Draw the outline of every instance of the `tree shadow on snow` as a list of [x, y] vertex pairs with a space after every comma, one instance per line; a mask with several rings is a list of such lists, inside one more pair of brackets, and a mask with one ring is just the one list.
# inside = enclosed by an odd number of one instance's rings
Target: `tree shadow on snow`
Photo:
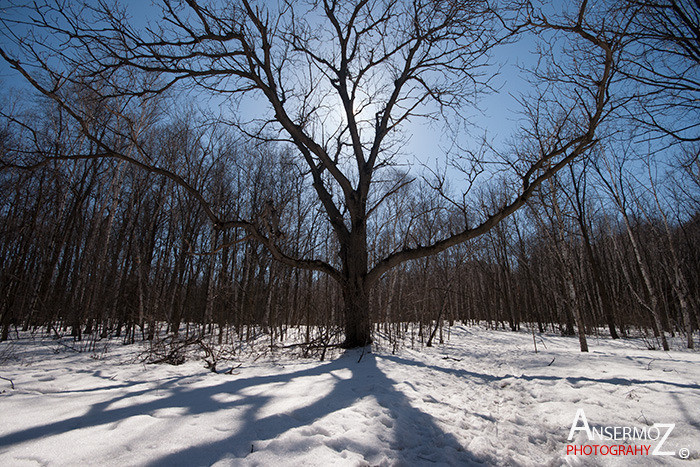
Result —
[[[670, 393], [671, 397], [673, 398], [678, 410], [683, 416], [687, 424], [693, 427], [700, 432], [700, 421], [692, 412], [680, 398], [676, 393]], [[698, 412], [696, 407], [695, 412], [696, 413]]]
[[700, 384], [692, 383], [681, 383], [656, 379], [643, 379], [616, 377], [598, 378], [582, 376], [568, 376], [528, 375], [523, 374], [519, 376], [508, 374], [502, 376], [498, 376], [456, 368], [448, 368], [435, 365], [428, 365], [424, 363], [392, 355], [381, 357], [404, 365], [414, 366], [442, 372], [466, 379], [475, 380], [479, 380], [483, 383], [491, 383], [507, 379], [517, 379], [529, 381], [549, 381], [553, 382], [564, 381], [570, 384], [589, 383], [594, 383], [618, 385], [623, 386], [657, 384], [670, 386], [682, 389], [700, 390]]
[[[86, 414], [0, 436], [0, 447], [27, 442], [83, 428], [119, 423], [133, 417], [153, 414], [160, 410], [178, 409], [180, 414], [193, 415], [229, 410], [237, 428], [226, 438], [185, 447], [151, 462], [151, 466], [196, 465], [210, 465], [220, 460], [236, 463], [242, 462], [255, 448], [292, 430], [309, 426], [320, 419], [362, 403], [367, 398], [374, 399], [387, 420], [387, 424], [370, 423], [366, 426], [355, 426], [380, 415], [371, 413], [356, 413], [342, 419], [354, 425], [347, 429], [374, 430], [358, 437], [346, 437], [337, 432], [325, 446], [340, 453], [345, 450], [359, 454], [370, 462], [388, 461], [400, 465], [413, 465], [417, 463], [434, 463], [458, 465], [493, 463], [495, 459], [479, 457], [467, 451], [453, 435], [442, 430], [431, 416], [412, 406], [407, 396], [393, 387], [395, 383], [378, 368], [376, 356], [366, 353], [359, 363], [357, 352], [349, 352], [336, 360], [300, 370], [231, 380], [212, 386], [194, 388], [183, 383], [189, 376], [168, 378], [155, 385], [146, 382], [148, 387], [93, 405]], [[285, 392], [299, 378], [318, 377], [333, 375], [332, 388], [325, 395], [304, 406], [263, 416], [263, 408]], [[307, 430], [284, 440], [283, 452], [304, 451], [308, 444], [304, 436]], [[167, 394], [146, 402], [129, 402], [131, 398], [152, 395], [156, 396]], [[201, 441], [201, 433], [192, 433], [193, 442]], [[341, 431], [343, 423], [332, 427]]]

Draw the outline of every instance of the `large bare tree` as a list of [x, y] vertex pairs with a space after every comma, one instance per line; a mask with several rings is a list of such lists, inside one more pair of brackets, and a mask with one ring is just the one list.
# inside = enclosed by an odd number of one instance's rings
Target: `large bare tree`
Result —
[[[596, 143], [596, 131], [610, 111], [615, 65], [621, 47], [614, 28], [607, 29], [586, 1], [570, 6], [569, 14], [542, 14], [529, 5], [497, 12], [488, 1], [380, 0], [325, 0], [262, 2], [242, 0], [228, 2], [162, 1], [160, 19], [145, 23], [141, 18], [130, 19], [123, 4], [65, 2], [58, 0], [7, 9], [1, 21], [6, 44], [0, 50], [0, 55], [36, 89], [57, 103], [78, 125], [97, 150], [88, 156], [73, 154], [69, 158], [106, 157], [121, 159], [173, 180], [198, 201], [217, 229], [241, 228], [265, 247], [276, 260], [289, 266], [326, 273], [340, 285], [344, 299], [345, 347], [363, 346], [371, 341], [369, 291], [382, 275], [401, 263], [433, 255], [483, 234], [524, 205], [542, 183], [583, 154]], [[402, 150], [411, 126], [427, 119], [444, 124], [458, 123], [491, 79], [490, 56], [495, 46], [532, 31], [547, 39], [533, 77], [539, 83], [524, 109], [528, 120], [511, 154], [487, 156], [504, 170], [481, 174], [501, 179], [502, 190], [494, 206], [483, 212], [471, 212], [449, 232], [424, 245], [411, 236], [384, 255], [373, 259], [368, 252], [368, 221], [385, 201], [398, 194], [412, 178], [382, 176]], [[270, 211], [257, 218], [224, 218], [187, 175], [155, 165], [142, 143], [129, 106], [174, 90], [185, 90], [232, 105], [228, 118], [249, 138], [288, 143], [295, 151], [335, 237], [338, 257], [319, 258], [295, 255], [283, 243]], [[131, 141], [129, 153], [115, 146], [91, 125], [95, 109], [75, 102], [68, 89], [89, 88], [94, 101], [125, 122], [112, 129]], [[474, 157], [467, 173], [480, 174], [485, 161]], [[453, 203], [465, 212], [470, 206], [459, 195]], [[436, 187], [446, 198], [449, 194], [442, 184]]]

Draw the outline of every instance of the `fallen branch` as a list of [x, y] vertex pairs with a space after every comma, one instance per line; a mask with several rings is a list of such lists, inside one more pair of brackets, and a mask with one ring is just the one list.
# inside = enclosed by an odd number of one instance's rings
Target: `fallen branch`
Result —
[[0, 376], [0, 379], [2, 379], [10, 382], [11, 388], [13, 391], [15, 388], [13, 381], [11, 379]]

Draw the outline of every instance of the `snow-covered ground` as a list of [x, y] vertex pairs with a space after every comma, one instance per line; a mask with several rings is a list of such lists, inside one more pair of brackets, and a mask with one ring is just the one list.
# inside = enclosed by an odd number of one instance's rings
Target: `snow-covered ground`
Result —
[[[467, 465], [480, 463], [498, 465], [700, 465], [700, 352], [648, 350], [641, 340], [590, 339], [590, 354], [579, 353], [577, 339], [550, 335], [537, 338], [539, 353], [534, 352], [532, 335], [455, 325], [448, 343], [418, 350], [375, 348], [372, 352], [348, 351], [327, 362], [279, 357], [245, 361], [231, 374], [213, 374], [198, 360], [178, 366], [133, 364], [134, 346], [111, 345], [105, 353], [74, 353], [47, 339], [0, 344], [0, 355], [9, 355], [8, 344], [15, 356], [1, 364], [0, 378], [0, 466], [45, 465], [319, 465]], [[590, 428], [633, 427], [664, 436], [669, 427], [648, 430], [656, 424], [675, 424], [660, 451], [676, 453], [671, 456], [567, 455], [567, 445], [651, 445], [650, 455], [659, 440], [588, 441], [585, 430], [576, 430], [573, 442], [566, 441], [578, 409], [583, 409]]]

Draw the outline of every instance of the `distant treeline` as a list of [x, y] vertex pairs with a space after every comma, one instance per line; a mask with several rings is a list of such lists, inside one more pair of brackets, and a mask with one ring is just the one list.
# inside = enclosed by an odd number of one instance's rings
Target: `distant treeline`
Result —
[[[587, 335], [604, 332], [613, 338], [641, 332], [650, 347], [669, 349], [668, 334], [682, 335], [690, 348], [699, 323], [700, 107], [700, 3], [662, 0], [532, 2], [402, 0], [279, 2], [245, 0], [220, 2], [157, 2], [138, 13], [119, 0], [95, 2], [71, 9], [64, 0], [39, 0], [0, 7], [0, 59], [21, 91], [1, 96], [0, 105], [0, 338], [8, 339], [13, 329], [33, 329], [77, 339], [118, 336], [128, 342], [151, 340], [167, 325], [168, 341], [242, 342], [264, 333], [273, 341], [284, 338], [290, 325], [306, 331], [307, 346], [365, 347], [380, 333], [398, 344], [405, 337], [429, 345], [443, 337], [443, 324], [462, 319], [516, 330], [526, 323], [533, 330], [578, 334], [581, 351], [588, 351]], [[496, 104], [508, 111], [493, 113], [484, 106]]]
[[[86, 157], [77, 161], [54, 160], [46, 155], [77, 154], [98, 156], [98, 150], [62, 125], [60, 112], [46, 113], [43, 162], [30, 170], [5, 165], [0, 173], [0, 319], [4, 341], [17, 329], [41, 329], [50, 334], [122, 336], [126, 342], [153, 338], [157, 323], [167, 323], [170, 333], [211, 333], [223, 339], [250, 337], [251, 329], [263, 329], [282, 339], [288, 326], [308, 325], [330, 336], [343, 325], [342, 295], [335, 281], [317, 272], [290, 268], [275, 261], [267, 251], [241, 229], [216, 229], [203, 213], [200, 203], [168, 178], [107, 157]], [[632, 172], [650, 173], [651, 161], [635, 160], [625, 163], [597, 153], [544, 186], [534, 201], [480, 238], [432, 257], [409, 262], [386, 273], [371, 292], [371, 314], [375, 330], [399, 338], [410, 329], [430, 345], [444, 322], [456, 320], [485, 322], [515, 330], [527, 323], [539, 331], [608, 333], [615, 337], [644, 332], [653, 346], [661, 331], [689, 336], [698, 328], [698, 292], [700, 288], [700, 219], [697, 201], [674, 188], [674, 177], [631, 177]], [[286, 152], [275, 146], [246, 146], [220, 128], [197, 125], [191, 119], [153, 125], [148, 141], [150, 154], [159, 154], [154, 165], [185, 174], [187, 183], [204, 193], [224, 216], [253, 218], [288, 251], [299, 257], [320, 257], [334, 265], [335, 237], [303, 179], [308, 177]], [[434, 191], [424, 189], [426, 181], [415, 180], [384, 206], [370, 226], [370, 258], [380, 257], [408, 242], [425, 245], [446, 234], [466, 214], [455, 210]], [[31, 160], [31, 151], [8, 125], [2, 135], [2, 148], [7, 160]], [[693, 171], [679, 167], [687, 183], [698, 183]], [[399, 218], [422, 225], [419, 229], [395, 221]], [[421, 238], [404, 238], [418, 231]], [[489, 193], [495, 204], [498, 193]]]

